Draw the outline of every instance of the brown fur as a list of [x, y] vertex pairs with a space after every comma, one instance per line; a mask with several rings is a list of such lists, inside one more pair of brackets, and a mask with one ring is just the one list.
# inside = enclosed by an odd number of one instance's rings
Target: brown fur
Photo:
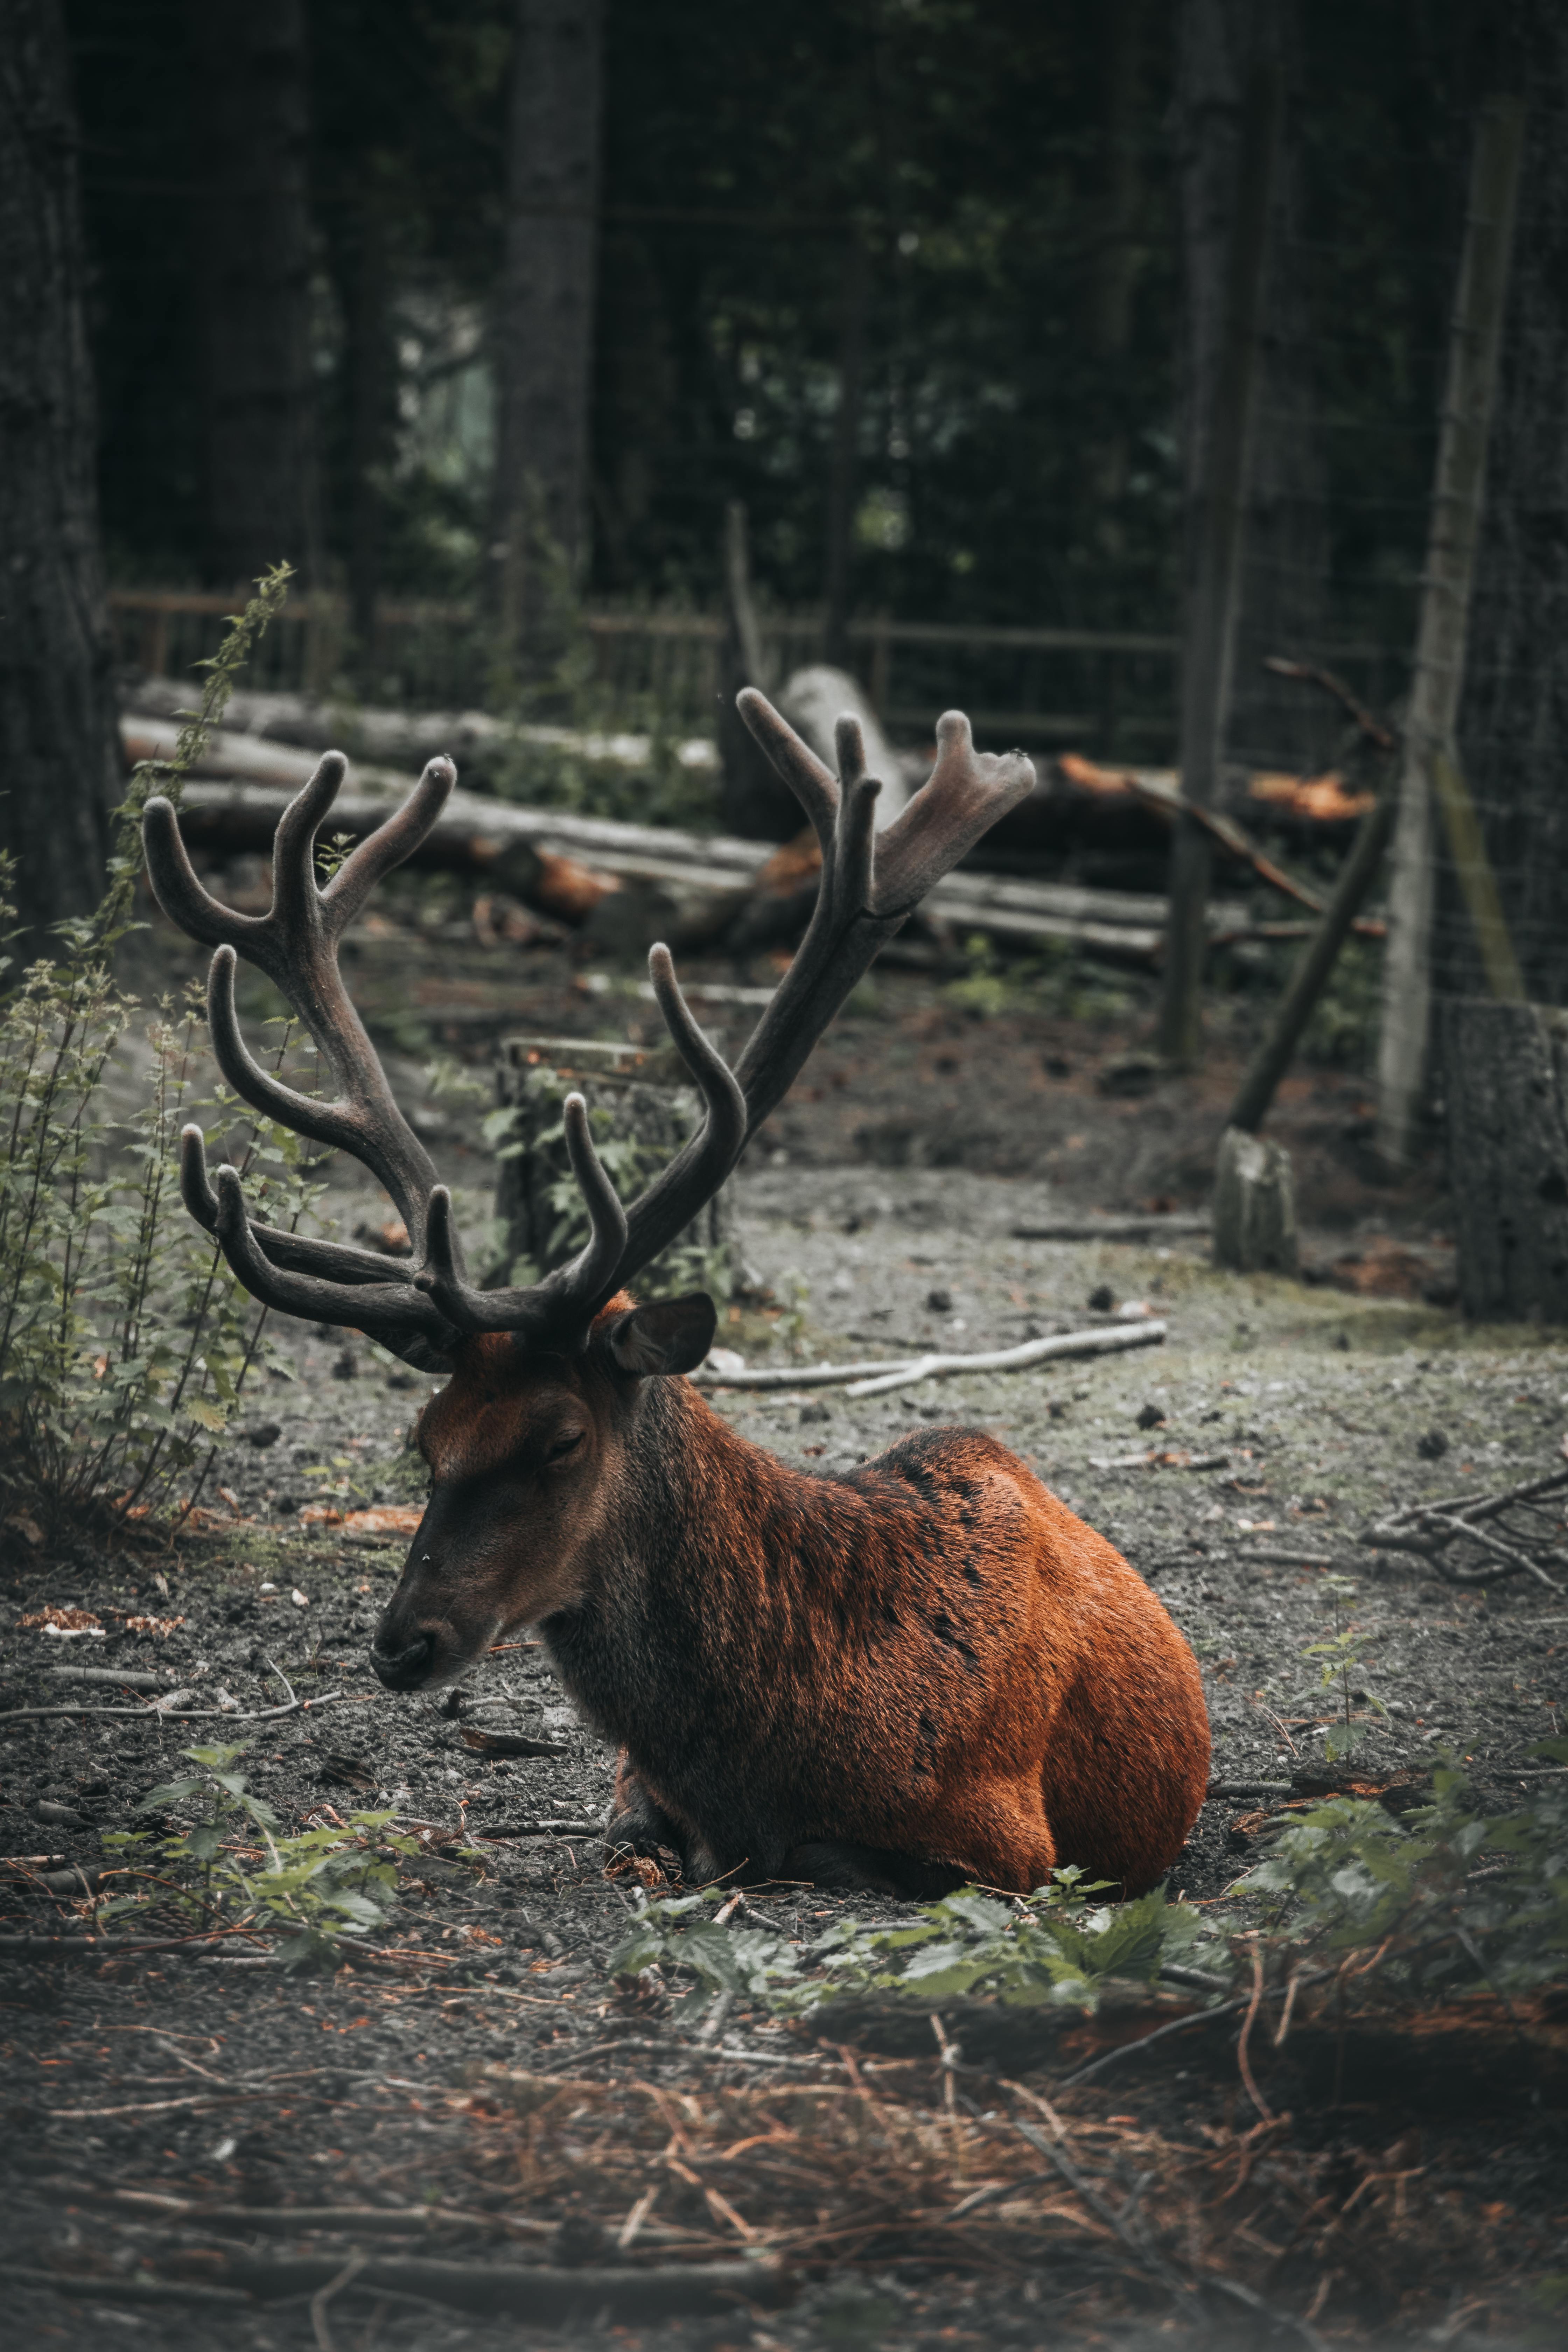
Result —
[[631, 1306], [622, 1297], [599, 1319], [588, 1351], [575, 1359], [531, 1357], [505, 1336], [470, 1340], [422, 1421], [420, 1442], [434, 1475], [430, 1505], [375, 1643], [383, 1679], [408, 1688], [453, 1678], [505, 1631], [537, 1622], [568, 1691], [623, 1751], [611, 1836], [680, 1848], [689, 1874], [802, 1875], [934, 1889], [966, 1878], [1026, 1892], [1068, 1862], [1135, 1890], [1155, 1882], [1175, 1859], [1205, 1795], [1210, 1746], [1200, 1678], [1190, 1650], [1160, 1602], [1111, 1546], [1071, 1513], [1016, 1455], [973, 1430], [925, 1431], [845, 1475], [797, 1472], [739, 1436], [685, 1380], [626, 1373], [612, 1354], [608, 1336]]

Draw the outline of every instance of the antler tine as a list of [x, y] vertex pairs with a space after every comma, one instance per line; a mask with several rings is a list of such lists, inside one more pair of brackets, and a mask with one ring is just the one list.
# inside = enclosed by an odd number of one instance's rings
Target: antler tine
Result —
[[902, 920], [938, 881], [961, 860], [1000, 817], [1028, 795], [1037, 782], [1032, 762], [1020, 751], [984, 755], [974, 751], [969, 719], [962, 711], [950, 710], [937, 720], [938, 756], [931, 775], [879, 838], [872, 906], [876, 915]]
[[[273, 1265], [290, 1270], [313, 1273], [336, 1282], [359, 1285], [385, 1282], [389, 1261], [378, 1252], [289, 1232], [251, 1219], [251, 1235]], [[180, 1186], [183, 1202], [195, 1221], [211, 1234], [216, 1236], [219, 1199], [208, 1174], [204, 1131], [193, 1122], [182, 1129], [179, 1142]]]
[[650, 950], [648, 972], [669, 1036], [705, 1100], [703, 1126], [626, 1211], [627, 1240], [624, 1256], [604, 1297], [629, 1279], [673, 1240], [717, 1192], [739, 1159], [747, 1130], [746, 1102], [737, 1078], [698, 1024], [679, 988], [669, 950], [662, 942]]
[[938, 721], [939, 757], [928, 782], [879, 836], [872, 833], [878, 781], [865, 776], [858, 727], [840, 720], [835, 742], [845, 775], [835, 793], [834, 825], [825, 832], [814, 760], [786, 724], [752, 689], [741, 701], [746, 722], [813, 819], [823, 845], [823, 879], [807, 934], [736, 1066], [747, 1106], [748, 1133], [753, 1135], [787, 1091], [826, 1027], [877, 954], [937, 879], [957, 863], [993, 824], [1034, 787], [1035, 770], [1021, 753], [998, 756], [974, 754], [967, 719], [952, 711]]
[[142, 819], [143, 846], [154, 894], [170, 919], [199, 944], [209, 946], [246, 944], [247, 953], [266, 930], [268, 918], [238, 913], [212, 898], [197, 878], [180, 835], [174, 803], [164, 795], [154, 795], [144, 805]]
[[[226, 1077], [254, 1108], [364, 1160], [391, 1192], [416, 1249], [422, 1246], [424, 1210], [437, 1173], [422, 1144], [400, 1114], [368, 1037], [344, 990], [335, 961], [335, 941], [380, 875], [411, 852], [437, 817], [456, 777], [449, 760], [432, 760], [405, 803], [360, 845], [336, 879], [348, 876], [348, 887], [331, 902], [313, 879], [315, 836], [341, 787], [347, 765], [341, 753], [330, 752], [280, 815], [273, 841], [273, 906], [266, 917], [238, 917], [209, 898], [190, 868], [172, 804], [161, 797], [149, 803], [142, 831], [154, 888], [167, 914], [195, 938], [228, 952], [226, 972], [216, 962], [209, 982], [209, 1013], [224, 1033], [218, 1049]], [[267, 975], [305, 1024], [338, 1085], [341, 1098], [329, 1106], [283, 1087], [258, 1067], [244, 1047], [234, 1014], [232, 952], [237, 950]]]
[[405, 1356], [412, 1344], [422, 1341], [438, 1357], [448, 1353], [456, 1334], [432, 1301], [411, 1283], [363, 1284], [353, 1286], [277, 1265], [261, 1248], [250, 1222], [237, 1170], [219, 1168], [216, 1181], [216, 1237], [230, 1267], [247, 1291], [267, 1306], [291, 1316], [360, 1329]]
[[801, 804], [816, 831], [826, 858], [837, 818], [840, 786], [828, 770], [757, 688], [747, 687], [737, 695], [736, 707], [748, 728]]
[[416, 1280], [452, 1324], [468, 1332], [510, 1330], [558, 1335], [565, 1346], [581, 1345], [597, 1306], [617, 1287], [616, 1274], [626, 1246], [626, 1215], [593, 1144], [584, 1097], [574, 1092], [564, 1099], [563, 1122], [569, 1158], [590, 1217], [590, 1239], [575, 1258], [538, 1283], [521, 1289], [478, 1290], [464, 1280], [454, 1261], [450, 1195], [444, 1185], [435, 1188], [428, 1207], [426, 1265]]
[[428, 761], [415, 790], [402, 806], [358, 845], [321, 894], [321, 903], [331, 937], [336, 938], [359, 911], [379, 881], [410, 856], [431, 830], [455, 784], [457, 771], [451, 760], [442, 755]]
[[[208, 1026], [215, 1055], [224, 1076], [246, 1102], [267, 1118], [330, 1148], [342, 1149], [368, 1160], [374, 1141], [366, 1135], [364, 1122], [347, 1107], [301, 1094], [263, 1069], [250, 1055], [239, 1028], [235, 998], [237, 958], [233, 946], [226, 944], [216, 951], [209, 970], [207, 992]], [[374, 1172], [387, 1181], [380, 1168], [372, 1163]]]

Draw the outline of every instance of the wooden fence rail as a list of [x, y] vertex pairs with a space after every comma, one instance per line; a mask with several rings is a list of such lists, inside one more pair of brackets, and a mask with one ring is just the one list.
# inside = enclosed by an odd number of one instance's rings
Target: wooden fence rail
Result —
[[[1173, 755], [1176, 718], [1175, 666], [1179, 639], [1172, 633], [911, 621], [877, 614], [849, 623], [854, 663], [885, 723], [896, 731], [925, 732], [942, 708], [963, 706], [982, 734], [1037, 746], [1073, 745], [1105, 758], [1166, 763]], [[490, 655], [477, 610], [469, 602], [416, 599], [383, 601], [370, 648], [352, 644], [347, 598], [331, 591], [296, 593], [259, 650], [249, 683], [258, 688], [330, 695], [346, 676], [362, 699], [429, 709], [482, 706], [486, 702]], [[587, 609], [582, 615], [597, 679], [623, 721], [710, 732], [719, 689], [722, 619], [699, 611]], [[246, 592], [116, 587], [109, 597], [119, 659], [151, 675], [180, 677], [215, 646], [217, 621], [242, 603]], [[762, 615], [763, 653], [780, 673], [822, 656], [825, 614], [811, 611]], [[1336, 665], [1383, 664], [1381, 646], [1333, 647]]]

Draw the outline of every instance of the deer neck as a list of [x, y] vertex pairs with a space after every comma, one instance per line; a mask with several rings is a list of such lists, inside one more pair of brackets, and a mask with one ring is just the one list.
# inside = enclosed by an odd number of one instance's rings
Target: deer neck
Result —
[[[540, 1629], [566, 1687], [608, 1735], [627, 1741], [649, 1711], [682, 1710], [688, 1697], [710, 1704], [712, 1691], [744, 1663], [749, 1679], [758, 1653], [781, 1652], [799, 1638], [803, 1602], [865, 1573], [868, 1507], [855, 1488], [795, 1471], [730, 1427], [684, 1379], [647, 1380], [638, 1395], [613, 1528], [595, 1544], [581, 1602], [544, 1621]], [[681, 1688], [648, 1689], [647, 1661], [655, 1650], [680, 1661]]]

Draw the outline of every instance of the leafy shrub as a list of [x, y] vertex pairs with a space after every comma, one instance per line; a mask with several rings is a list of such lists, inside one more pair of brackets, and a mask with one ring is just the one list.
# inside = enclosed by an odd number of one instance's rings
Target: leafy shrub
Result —
[[684, 1970], [697, 1981], [681, 2004], [683, 2013], [700, 2013], [721, 1992], [742, 1993], [786, 2014], [806, 2014], [829, 2000], [866, 1992], [933, 2000], [991, 1992], [1011, 2005], [1092, 2007], [1107, 1978], [1152, 1979], [1207, 1933], [1204, 1915], [1188, 1906], [1168, 1903], [1162, 1889], [1117, 1906], [1094, 1905], [1089, 1898], [1107, 1890], [1069, 1866], [1029, 1897], [1002, 1898], [971, 1886], [923, 1908], [915, 1922], [887, 1928], [844, 1921], [802, 1948], [766, 1929], [730, 1929], [697, 1916], [723, 1898], [725, 1889], [648, 1901], [608, 1965], [613, 1977], [635, 1978], [655, 1965]]
[[[1447, 1756], [1434, 1774], [1432, 1802], [1395, 1819], [1374, 1801], [1338, 1796], [1289, 1818], [1264, 1858], [1238, 1882], [1237, 1892], [1262, 1897], [1277, 1942], [1288, 1944], [1297, 1962], [1373, 1945], [1387, 1947], [1379, 1966], [1383, 1981], [1419, 1992], [1486, 1985], [1500, 1992], [1526, 1990], [1568, 1975], [1568, 1775], [1547, 1777], [1527, 1804], [1504, 1816], [1481, 1813], [1458, 1759]], [[1531, 1752], [1560, 1765], [1568, 1765], [1568, 1739], [1551, 1739]]]
[[[130, 928], [141, 857], [140, 814], [153, 790], [177, 793], [252, 647], [283, 599], [287, 572], [279, 571], [229, 628], [173, 762], [142, 762], [121, 811], [106, 898], [93, 917], [59, 925], [61, 957], [39, 961], [15, 979], [0, 1004], [0, 1517], [36, 1538], [81, 1516], [157, 1520], [198, 1492], [214, 1448], [264, 1347], [264, 1317], [177, 1201], [174, 1150], [179, 1127], [204, 1115], [215, 1148], [229, 1139], [234, 1100], [226, 1088], [197, 1094], [199, 1002], [140, 1010], [113, 980], [113, 952]], [[302, 1146], [292, 1133], [250, 1118], [239, 1160], [258, 1211], [274, 1222], [295, 1222], [316, 1195], [305, 1181]], [[105, 1076], [140, 1018], [144, 1022], [153, 1083], [131, 1119], [118, 1123], [106, 1107]]]
[[100, 1921], [134, 1915], [144, 1924], [152, 1911], [201, 1932], [240, 1928], [285, 1935], [279, 1956], [289, 1967], [332, 1960], [342, 1940], [384, 1927], [395, 1895], [397, 1857], [418, 1853], [416, 1839], [392, 1832], [390, 1811], [354, 1811], [343, 1825], [280, 1835], [278, 1816], [234, 1766], [247, 1749], [246, 1743], [182, 1751], [199, 1773], [153, 1789], [136, 1809], [142, 1812], [168, 1810], [204, 1797], [210, 1801], [204, 1819], [183, 1830], [104, 1832], [103, 1844], [120, 1858], [129, 1890], [99, 1906]]
[[[1168, 1901], [1162, 1888], [1126, 1903], [1095, 1904], [1107, 1888], [1068, 1867], [1030, 1896], [1004, 1898], [972, 1886], [922, 1909], [914, 1922], [884, 1928], [848, 1919], [803, 1946], [765, 1929], [728, 1929], [708, 1915], [728, 1890], [648, 1900], [608, 1966], [623, 1979], [657, 1966], [691, 1979], [681, 2012], [700, 2015], [721, 1991], [745, 1995], [783, 2014], [808, 2014], [826, 2001], [852, 1994], [931, 2001], [986, 1993], [1009, 2005], [1094, 2007], [1109, 1979], [1152, 1981], [1165, 1969], [1221, 1997], [1235, 1979], [1238, 1951], [1259, 1949], [1276, 1976], [1339, 1966], [1347, 1955], [1372, 1948], [1376, 1968], [1357, 1970], [1361, 1992], [1403, 1999], [1487, 1988], [1507, 1998], [1568, 1977], [1568, 1774], [1549, 1777], [1524, 1807], [1503, 1816], [1481, 1814], [1459, 1765], [1448, 1757], [1434, 1774], [1433, 1802], [1395, 1818], [1375, 1801], [1342, 1795], [1283, 1817], [1267, 1854], [1231, 1888], [1249, 1907], [1204, 1909]], [[1568, 1739], [1549, 1739], [1531, 1752], [1568, 1767]]]

